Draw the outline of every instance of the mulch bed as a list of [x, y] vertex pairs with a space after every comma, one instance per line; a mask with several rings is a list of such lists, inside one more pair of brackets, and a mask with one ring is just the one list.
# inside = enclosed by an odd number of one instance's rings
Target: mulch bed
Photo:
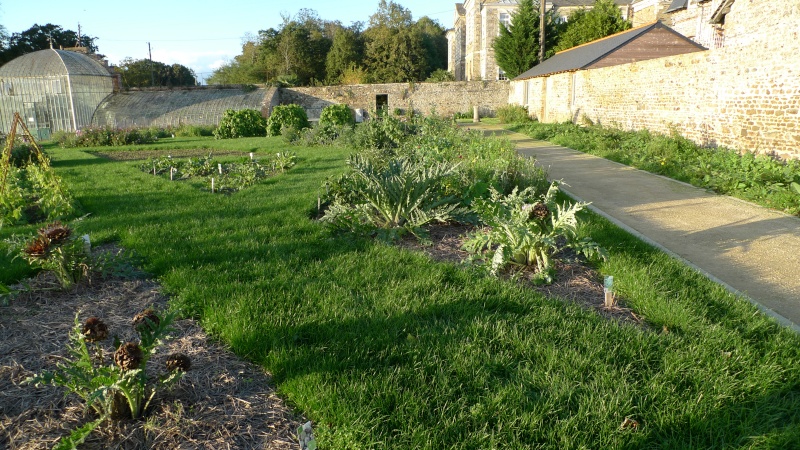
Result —
[[[166, 355], [177, 351], [191, 357], [192, 367], [175, 388], [157, 394], [144, 418], [138, 420], [108, 421], [95, 430], [80, 448], [89, 449], [299, 449], [295, 433], [303, 421], [276, 394], [269, 375], [262, 368], [238, 358], [221, 344], [210, 339], [194, 320], [177, 320], [173, 325], [177, 330], [151, 359], [148, 368], [161, 372]], [[93, 414], [85, 412], [82, 401], [62, 388], [53, 386], [36, 387], [19, 384], [26, 378], [42, 371], [55, 369], [56, 362], [67, 356], [65, 345], [77, 311], [82, 322], [90, 316], [98, 316], [108, 325], [110, 334], [118, 336], [122, 341], [139, 339], [131, 325], [132, 317], [147, 307], [166, 308], [167, 300], [156, 283], [150, 280], [126, 280], [116, 279], [78, 286], [73, 292], [43, 291], [25, 293], [12, 300], [10, 307], [0, 307], [0, 449], [51, 449], [55, 441], [93, 418]], [[36, 286], [50, 285], [54, 280], [41, 276], [31, 282]]]
[[[609, 308], [604, 306], [604, 292], [603, 277], [580, 256], [567, 250], [564, 254], [557, 255], [555, 281], [549, 285], [537, 285], [532, 282], [535, 273], [533, 269], [526, 269], [518, 274], [518, 279], [527, 286], [549, 297], [574, 302], [588, 309], [594, 310], [605, 317], [622, 322], [645, 326], [640, 317], [624, 306], [624, 299], [617, 297], [615, 306]], [[468, 259], [469, 253], [462, 249], [466, 234], [474, 230], [474, 226], [443, 224], [429, 227], [431, 245], [424, 245], [411, 235], [398, 243], [402, 247], [424, 252], [435, 260], [460, 263]]]

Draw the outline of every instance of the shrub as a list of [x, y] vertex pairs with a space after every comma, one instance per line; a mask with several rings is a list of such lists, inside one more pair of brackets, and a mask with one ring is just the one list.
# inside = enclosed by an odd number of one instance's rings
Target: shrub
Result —
[[501, 123], [520, 123], [529, 122], [532, 120], [529, 115], [526, 107], [519, 105], [508, 105], [497, 109], [497, 116]]
[[446, 82], [455, 81], [455, 77], [454, 77], [453, 73], [443, 69], [437, 69], [431, 73], [429, 77], [424, 82]]
[[267, 136], [280, 136], [282, 127], [292, 127], [298, 131], [309, 127], [310, 126], [306, 112], [300, 105], [292, 104], [275, 106], [266, 124], [267, 132]]
[[346, 104], [327, 105], [321, 112], [319, 123], [320, 126], [355, 126], [355, 121], [352, 111], [350, 109]]
[[228, 109], [224, 113], [219, 125], [213, 133], [216, 139], [227, 139], [244, 137], [265, 136], [265, 132], [267, 123], [259, 111], [252, 109], [246, 109], [236, 110]]
[[355, 154], [349, 161], [352, 172], [339, 181], [350, 195], [350, 202], [334, 201], [321, 219], [335, 228], [368, 234], [376, 233], [379, 238], [393, 240], [408, 231], [419, 238], [425, 238], [425, 232], [421, 227], [432, 221], [445, 222], [466, 213], [458, 208], [453, 198], [443, 196], [443, 181], [455, 172], [456, 166], [449, 163], [439, 163], [427, 164], [422, 161], [405, 158], [393, 159], [385, 166], [373, 164], [369, 159]]
[[491, 187], [489, 199], [477, 199], [472, 206], [481, 219], [489, 228], [473, 233], [465, 244], [465, 248], [476, 256], [477, 260], [485, 262], [486, 266], [493, 275], [510, 266], [519, 268], [534, 267], [536, 272], [534, 279], [534, 283], [551, 283], [553, 279], [553, 257], [564, 247], [571, 248], [587, 257], [596, 256], [606, 257], [604, 251], [596, 244], [588, 239], [577, 239], [577, 213], [588, 205], [582, 202], [560, 205], [555, 202], [559, 189], [555, 181], [546, 194], [536, 197], [534, 189], [528, 188], [521, 191], [515, 190], [506, 197]]
[[198, 125], [188, 125], [184, 124], [174, 130], [175, 136], [186, 137], [194, 137], [209, 136], [213, 136], [214, 134], [215, 127], [210, 126]]

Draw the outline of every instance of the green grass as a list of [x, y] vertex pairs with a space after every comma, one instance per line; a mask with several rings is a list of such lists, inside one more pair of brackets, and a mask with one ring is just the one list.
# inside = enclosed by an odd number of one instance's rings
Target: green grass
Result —
[[512, 130], [524, 133], [536, 139], [541, 139], [685, 182], [720, 193], [733, 196], [794, 215], [800, 215], [800, 161], [783, 162], [766, 155], [741, 154], [724, 148], [716, 149], [700, 147], [691, 141], [676, 134], [669, 136], [650, 133], [646, 130], [638, 131], [625, 131], [593, 125], [582, 127], [570, 123], [550, 124], [534, 122], [509, 126]]
[[[800, 441], [800, 337], [762, 316], [755, 308], [671, 258], [638, 241], [601, 218], [587, 213], [583, 230], [608, 249], [610, 256], [600, 271], [615, 276], [615, 285], [630, 307], [647, 321], [645, 327], [619, 324], [573, 304], [543, 297], [510, 281], [492, 279], [477, 270], [434, 261], [420, 254], [348, 235], [333, 235], [311, 219], [323, 179], [343, 172], [347, 149], [290, 147], [299, 157], [297, 166], [254, 187], [229, 196], [200, 191], [189, 182], [173, 182], [138, 171], [136, 162], [114, 162], [75, 149], [50, 151], [57, 171], [70, 184], [88, 217], [77, 226], [96, 242], [116, 241], [142, 255], [146, 269], [160, 280], [175, 306], [198, 318], [209, 332], [225, 341], [234, 351], [271, 371], [282, 395], [313, 422], [322, 449], [383, 448], [433, 449], [544, 448], [575, 449], [798, 448]], [[260, 138], [242, 146], [254, 146], [257, 152], [285, 151], [281, 140]], [[637, 429], [619, 429], [626, 416], [641, 424]], [[15, 275], [4, 269], [1, 281], [12, 281]], [[4, 236], [20, 229], [0, 229]]]

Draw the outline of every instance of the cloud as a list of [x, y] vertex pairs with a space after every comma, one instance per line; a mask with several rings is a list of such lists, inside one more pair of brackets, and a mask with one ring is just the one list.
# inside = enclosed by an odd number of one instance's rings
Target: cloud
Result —
[[227, 59], [219, 59], [215, 61], [214, 61], [208, 65], [208, 67], [214, 70], [216, 70], [225, 65], [231, 60]]

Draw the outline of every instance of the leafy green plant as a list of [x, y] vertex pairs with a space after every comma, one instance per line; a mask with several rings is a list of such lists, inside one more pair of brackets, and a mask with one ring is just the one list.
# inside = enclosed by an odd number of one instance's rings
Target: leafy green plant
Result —
[[76, 133], [66, 132], [61, 131], [54, 133], [53, 138], [61, 148], [85, 147], [114, 146], [149, 144], [156, 142], [160, 135], [163, 131], [156, 128], [129, 128], [123, 129], [106, 126], [104, 127], [91, 127], [83, 129]]
[[473, 208], [488, 227], [471, 235], [463, 247], [469, 251], [479, 260], [485, 262], [491, 274], [496, 275], [502, 270], [510, 267], [520, 269], [532, 266], [536, 271], [534, 282], [544, 284], [551, 283], [553, 279], [553, 260], [555, 255], [564, 248], [571, 248], [587, 257], [599, 256], [605, 258], [605, 252], [598, 245], [587, 238], [578, 239], [577, 228], [578, 222], [577, 213], [587, 206], [587, 203], [557, 204], [556, 197], [559, 191], [558, 184], [554, 182], [545, 194], [537, 197], [534, 189], [528, 188], [521, 191], [515, 190], [506, 197], [491, 187], [489, 199], [477, 199], [473, 204]]
[[442, 68], [434, 70], [424, 82], [447, 82], [456, 81], [453, 73]]
[[353, 196], [353, 203], [334, 201], [321, 219], [335, 228], [370, 234], [375, 233], [381, 238], [393, 240], [407, 231], [424, 240], [426, 233], [421, 227], [431, 222], [445, 222], [461, 215], [465, 212], [458, 208], [454, 198], [442, 196], [442, 181], [452, 175], [458, 167], [454, 164], [436, 162], [428, 165], [424, 161], [405, 158], [392, 159], [385, 167], [375, 165], [369, 159], [359, 155], [353, 155], [348, 161], [352, 171], [345, 183], [349, 184], [348, 189]]
[[520, 123], [529, 122], [532, 120], [528, 112], [526, 107], [519, 105], [509, 105], [497, 108], [496, 114], [501, 123]]
[[91, 317], [82, 323], [79, 319], [80, 313], [76, 314], [74, 325], [69, 334], [68, 352], [69, 358], [57, 364], [56, 370], [44, 372], [26, 379], [24, 383], [36, 385], [52, 385], [64, 387], [70, 392], [80, 397], [86, 405], [97, 413], [99, 418], [77, 429], [61, 441], [58, 448], [75, 448], [98, 426], [106, 420], [117, 420], [125, 418], [139, 418], [144, 414], [157, 391], [177, 383], [191, 364], [187, 356], [179, 354], [170, 355], [165, 363], [169, 371], [155, 379], [150, 379], [147, 374], [147, 363], [156, 350], [174, 329], [170, 327], [177, 313], [173, 312], [160, 316], [150, 308], [133, 318], [133, 324], [140, 337], [140, 342], [114, 343], [112, 352], [102, 344], [109, 336], [108, 326], [97, 317]]
[[346, 104], [335, 104], [333, 105], [329, 105], [322, 109], [319, 122], [319, 126], [355, 126], [355, 120], [353, 116], [353, 113]]
[[269, 117], [266, 124], [268, 136], [279, 136], [283, 127], [290, 127], [297, 130], [301, 130], [310, 126], [306, 112], [301, 106], [294, 104], [282, 105], [274, 107], [272, 112]]
[[37, 234], [32, 239], [15, 236], [7, 240], [9, 244], [9, 253], [16, 253], [15, 257], [23, 258], [32, 268], [53, 273], [63, 290], [68, 290], [89, 274], [89, 253], [86, 242], [83, 238], [74, 236], [71, 228], [58, 222], [54, 222], [38, 230]]
[[214, 132], [214, 136], [218, 139], [225, 139], [260, 136], [265, 136], [267, 122], [258, 110], [250, 109], [246, 109], [236, 110], [228, 109], [224, 113], [219, 125]]

